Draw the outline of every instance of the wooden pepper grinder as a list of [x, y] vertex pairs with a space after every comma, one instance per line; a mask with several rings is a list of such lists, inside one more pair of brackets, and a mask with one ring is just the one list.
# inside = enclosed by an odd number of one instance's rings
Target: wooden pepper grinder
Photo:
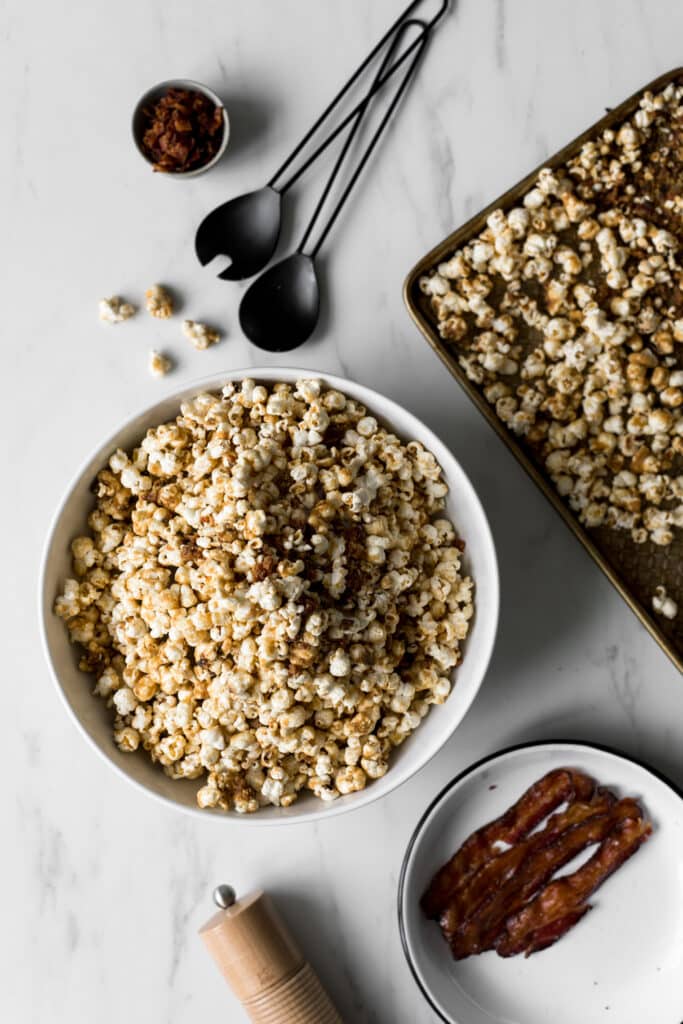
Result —
[[313, 970], [306, 961], [268, 896], [263, 891], [256, 891], [237, 901], [231, 886], [221, 885], [214, 890], [213, 900], [220, 909], [200, 930], [201, 937], [225, 978], [255, 1024], [344, 1024]]

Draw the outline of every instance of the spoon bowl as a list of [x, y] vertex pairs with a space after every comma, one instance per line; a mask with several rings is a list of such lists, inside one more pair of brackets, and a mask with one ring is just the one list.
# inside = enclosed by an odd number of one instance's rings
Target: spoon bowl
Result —
[[299, 346], [310, 337], [318, 321], [320, 301], [320, 292], [313, 257], [300, 252], [296, 253], [272, 266], [249, 287], [242, 300], [239, 312], [240, 324], [246, 336], [260, 348], [275, 352], [289, 351]]
[[218, 255], [228, 256], [232, 262], [217, 276], [224, 280], [241, 280], [252, 276], [268, 263], [274, 252], [279, 238], [281, 222], [281, 193], [267, 185], [262, 188], [232, 199], [217, 207], [205, 217], [196, 233], [195, 246], [197, 257], [202, 265], [208, 264]]
[[[391, 53], [405, 26], [417, 22], [407, 17], [423, 0], [411, 0], [408, 6], [372, 50], [294, 149], [264, 188], [238, 197], [221, 205], [204, 218], [195, 236], [195, 250], [201, 265], [207, 265], [220, 255], [228, 256], [232, 262], [217, 276], [224, 280], [239, 280], [253, 276], [265, 267], [272, 257], [279, 239], [282, 198], [291, 187], [320, 156], [343, 130], [362, 115], [369, 101], [397, 71], [420, 44], [418, 39], [389, 67], [389, 60], [385, 59], [367, 95], [352, 109], [285, 182], [280, 181], [285, 173], [304, 150], [388, 41], [393, 38]], [[440, 19], [450, 0], [442, 0], [441, 8], [425, 31]]]
[[252, 343], [267, 351], [288, 351], [302, 345], [315, 330], [320, 310], [320, 292], [314, 261], [387, 125], [415, 71], [429, 37], [429, 27], [418, 19], [406, 19], [400, 26], [374, 81], [380, 81], [398, 43], [408, 29], [419, 27], [421, 32], [413, 47], [414, 53], [404, 76], [380, 122], [336, 203], [316, 242], [306, 251], [311, 233], [330, 193], [333, 184], [346, 159], [370, 100], [370, 94], [357, 114], [297, 251], [264, 272], [247, 290], [240, 304], [239, 316], [242, 329]]

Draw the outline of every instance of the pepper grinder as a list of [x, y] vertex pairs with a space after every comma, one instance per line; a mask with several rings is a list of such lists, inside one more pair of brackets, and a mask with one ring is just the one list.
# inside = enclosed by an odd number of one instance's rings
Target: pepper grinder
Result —
[[233, 888], [220, 884], [214, 891], [213, 898], [219, 909], [199, 932], [208, 950], [254, 1024], [343, 1024], [342, 1020], [328, 997], [311, 965], [307, 962], [267, 894], [258, 890], [237, 901]]

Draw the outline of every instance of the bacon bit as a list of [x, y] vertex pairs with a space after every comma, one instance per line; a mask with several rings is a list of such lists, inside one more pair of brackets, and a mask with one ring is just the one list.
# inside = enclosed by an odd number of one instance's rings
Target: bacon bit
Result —
[[146, 108], [143, 112], [147, 122], [142, 141], [143, 149], [153, 165], [155, 171], [171, 173], [182, 173], [205, 165], [214, 157], [222, 142], [224, 129], [223, 109], [217, 106], [201, 92], [174, 88], [170, 88], [152, 108]]
[[180, 544], [180, 555], [183, 562], [189, 562], [196, 561], [201, 555], [201, 550], [196, 543], [195, 539], [192, 538]]
[[335, 421], [333, 418], [328, 425], [324, 434], [325, 444], [330, 448], [334, 447], [340, 449], [343, 438], [348, 428], [346, 424]]
[[304, 642], [298, 642], [291, 645], [289, 649], [289, 653], [290, 661], [296, 666], [307, 668], [312, 662], [316, 654], [315, 650], [311, 645]]
[[366, 557], [366, 552], [363, 528], [355, 523], [342, 527], [340, 532], [346, 543], [346, 548], [348, 559], [354, 563], [364, 561]]
[[277, 566], [277, 556], [272, 552], [266, 551], [261, 559], [258, 560], [252, 569], [249, 577], [251, 582], [260, 582], [266, 579], [274, 573]]

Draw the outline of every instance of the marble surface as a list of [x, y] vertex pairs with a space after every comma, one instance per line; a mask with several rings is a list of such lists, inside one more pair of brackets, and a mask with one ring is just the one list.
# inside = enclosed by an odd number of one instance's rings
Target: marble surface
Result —
[[[396, 881], [404, 849], [423, 807], [454, 773], [488, 751], [521, 740], [565, 736], [609, 742], [648, 759], [683, 784], [683, 680], [430, 353], [402, 309], [401, 284], [407, 270], [426, 249], [628, 93], [679, 62], [683, 9], [675, 0], [554, 0], [460, 0], [442, 26], [399, 117], [324, 251], [324, 313], [315, 339], [287, 361], [353, 376], [404, 403], [445, 438], [470, 474], [490, 515], [502, 569], [502, 614], [497, 648], [480, 696], [452, 740], [420, 775], [377, 805], [315, 826], [263, 830], [184, 818], [131, 789], [88, 749], [64, 714], [44, 664], [37, 633], [35, 589], [44, 534], [68, 478], [94, 445], [130, 414], [186, 381], [225, 368], [278, 362], [242, 338], [236, 317], [242, 287], [219, 282], [195, 262], [191, 242], [195, 224], [215, 203], [263, 181], [401, 5], [397, 0], [201, 0], [126, 0], [60, 5], [34, 0], [8, 0], [0, 24], [0, 79], [5, 100], [5, 143], [0, 149], [3, 242], [0, 287], [4, 342], [2, 464], [4, 703], [3, 923], [0, 932], [0, 1017], [13, 1023], [147, 1021], [186, 1024], [211, 1017], [240, 1023], [246, 1019], [200, 946], [196, 930], [210, 912], [211, 886], [226, 879], [242, 891], [263, 884], [273, 893], [351, 1024], [434, 1024], [403, 961], [395, 915]], [[190, 182], [171, 182], [149, 174], [130, 142], [128, 121], [136, 98], [151, 83], [175, 75], [202, 79], [224, 95], [233, 123], [233, 139], [221, 167]], [[96, 299], [117, 290], [135, 300], [154, 280], [166, 281], [182, 294], [185, 314], [222, 324], [227, 338], [207, 354], [190, 352], [174, 324], [156, 324], [144, 316], [116, 330], [97, 323]], [[168, 347], [180, 361], [175, 375], [160, 383], [146, 374], [147, 350]], [[283, 240], [291, 246], [315, 195], [315, 176], [298, 195]]]

